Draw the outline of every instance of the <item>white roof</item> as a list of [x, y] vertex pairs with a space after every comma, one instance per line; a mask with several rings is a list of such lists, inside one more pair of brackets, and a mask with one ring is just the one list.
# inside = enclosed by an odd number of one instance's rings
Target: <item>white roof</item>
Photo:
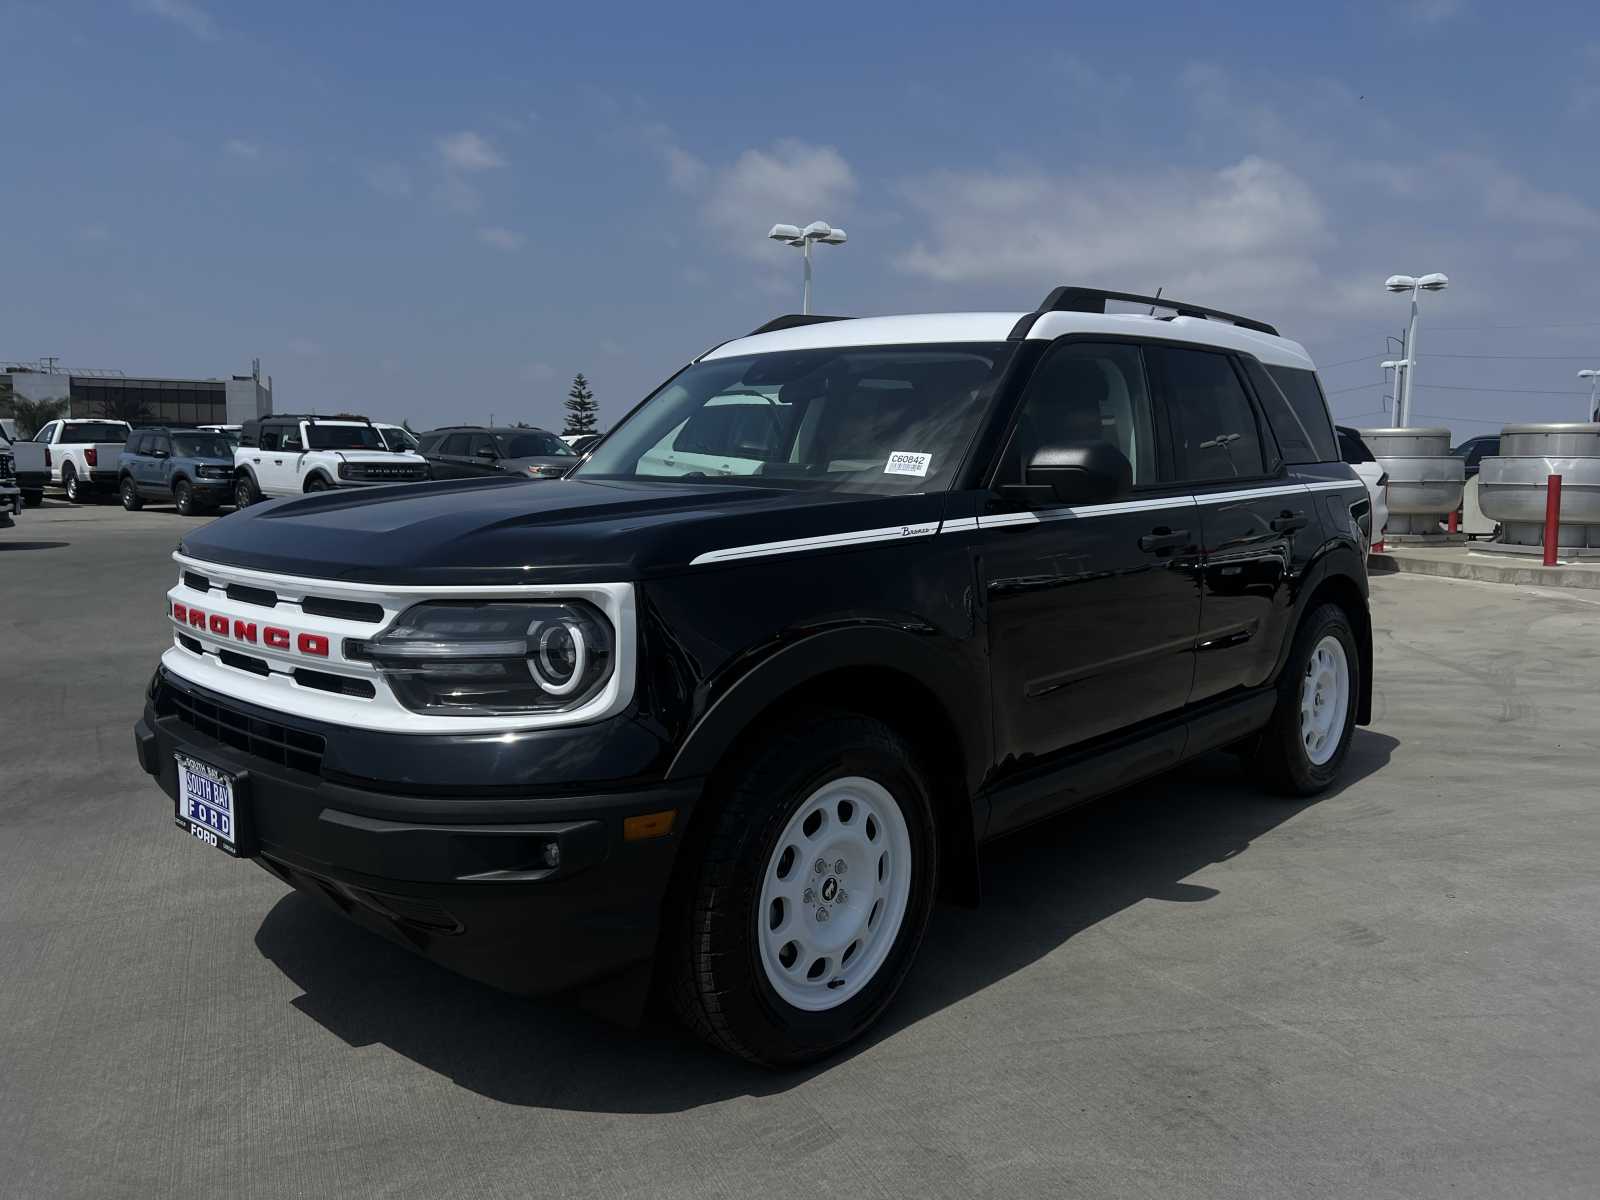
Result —
[[[742, 355], [834, 347], [1004, 341], [1025, 312], [977, 312], [869, 317], [823, 322], [735, 339], [703, 355], [703, 361]], [[1145, 314], [1060, 312], [1040, 314], [1028, 334], [1029, 340], [1050, 340], [1071, 333], [1154, 337], [1242, 351], [1274, 365], [1312, 369], [1315, 363], [1299, 343], [1221, 321], [1195, 317], [1156, 318]]]

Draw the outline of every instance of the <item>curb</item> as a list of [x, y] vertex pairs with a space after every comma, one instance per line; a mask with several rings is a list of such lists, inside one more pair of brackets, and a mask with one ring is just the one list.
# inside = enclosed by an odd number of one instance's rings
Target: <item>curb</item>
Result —
[[1402, 573], [1512, 585], [1574, 588], [1600, 590], [1600, 569], [1558, 566], [1547, 568], [1542, 566], [1513, 563], [1487, 562], [1465, 557], [1448, 559], [1425, 558], [1385, 551], [1369, 555], [1369, 568], [1372, 574], [1389, 574]]

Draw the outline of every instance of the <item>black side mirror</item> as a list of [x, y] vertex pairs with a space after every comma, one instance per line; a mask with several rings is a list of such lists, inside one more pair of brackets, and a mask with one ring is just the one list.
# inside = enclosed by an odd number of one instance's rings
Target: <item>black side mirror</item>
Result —
[[499, 456], [493, 448], [487, 447], [482, 447], [476, 453], [476, 457], [488, 460], [497, 460]]
[[1024, 485], [1010, 485], [1004, 490], [1029, 504], [1089, 504], [1110, 502], [1126, 496], [1132, 489], [1132, 465], [1119, 449], [1105, 440], [1044, 445], [1036, 450], [1026, 466]]

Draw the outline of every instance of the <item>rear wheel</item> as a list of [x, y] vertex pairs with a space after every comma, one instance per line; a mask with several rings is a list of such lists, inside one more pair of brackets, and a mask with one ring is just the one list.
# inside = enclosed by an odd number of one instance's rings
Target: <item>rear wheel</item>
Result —
[[253, 479], [247, 472], [238, 476], [234, 492], [234, 499], [236, 508], [241, 509], [247, 508], [258, 500], [260, 496]]
[[938, 866], [932, 792], [908, 745], [882, 721], [841, 712], [799, 714], [773, 737], [763, 739], [733, 771], [703, 854], [688, 881], [672, 947], [674, 1004], [685, 1023], [717, 1047], [771, 1067], [797, 1064], [823, 1057], [859, 1036], [881, 1016], [900, 987], [921, 943], [933, 902]]
[[1353, 738], [1361, 667], [1355, 636], [1346, 612], [1335, 604], [1323, 604], [1306, 616], [1297, 634], [1293, 650], [1280, 682], [1277, 707], [1256, 748], [1253, 764], [1261, 780], [1278, 792], [1294, 796], [1312, 795], [1325, 789], [1338, 777]]
[[180, 480], [174, 487], [174, 499], [177, 510], [180, 515], [191, 516], [195, 514], [196, 508], [192, 483], [186, 480]]
[[125, 476], [122, 481], [120, 490], [122, 506], [129, 512], [139, 511], [142, 507], [143, 501], [138, 492], [137, 486], [132, 478]]
[[83, 503], [88, 497], [87, 490], [79, 480], [75, 470], [69, 462], [64, 465], [62, 475], [63, 487], [68, 501], [74, 503]]

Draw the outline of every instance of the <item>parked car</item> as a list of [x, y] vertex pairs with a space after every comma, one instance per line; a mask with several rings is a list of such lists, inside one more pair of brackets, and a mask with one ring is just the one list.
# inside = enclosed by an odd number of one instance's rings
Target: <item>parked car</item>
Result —
[[211, 424], [198, 426], [203, 430], [220, 434], [228, 440], [231, 447], [236, 449], [240, 442], [242, 433], [242, 424]]
[[[1224, 746], [1276, 792], [1305, 798], [1333, 785], [1372, 702], [1372, 639], [1367, 597], [1368, 494], [1340, 453], [1311, 358], [1267, 323], [1167, 300], [1060, 287], [1036, 311], [866, 318], [783, 317], [696, 358], [633, 411], [559, 487], [524, 487], [507, 478], [301, 500], [188, 531], [163, 613], [171, 634], [135, 729], [136, 750], [185, 836], [258, 864], [362, 924], [467, 975], [525, 994], [580, 987], [619, 1016], [665, 994], [688, 1026], [716, 1046], [768, 1065], [826, 1056], [874, 1025], [909, 975], [938, 895], [977, 902], [980, 844]], [[666, 435], [738, 400], [778, 425], [751, 473], [717, 475], [651, 457]], [[1104, 312], [1112, 300], [1177, 308], [1172, 318]]]
[[1451, 450], [1451, 454], [1464, 459], [1465, 478], [1469, 479], [1478, 475], [1482, 458], [1498, 456], [1500, 451], [1500, 434], [1473, 436]]
[[374, 423], [387, 448], [392, 451], [399, 452], [405, 451], [420, 452], [420, 445], [417, 437], [409, 430], [402, 426], [384, 423]]
[[1336, 430], [1342, 461], [1351, 466], [1366, 486], [1371, 507], [1372, 543], [1381, 542], [1388, 523], [1389, 513], [1387, 502], [1388, 475], [1361, 437], [1359, 431], [1350, 427], [1337, 426]]
[[598, 433], [587, 433], [574, 435], [562, 435], [562, 439], [570, 446], [575, 453], [581, 456], [587, 452], [590, 447], [597, 443], [602, 435]]
[[53, 483], [63, 488], [69, 501], [80, 503], [100, 495], [116, 493], [118, 476], [117, 461], [130, 430], [128, 422], [113, 420], [81, 419], [58, 419], [47, 423], [34, 436], [28, 451], [17, 450], [19, 481], [27, 504], [40, 504], [46, 483]]
[[378, 430], [369, 421], [285, 415], [244, 422], [239, 449], [235, 450], [234, 502], [241, 509], [263, 499], [338, 488], [368, 486], [376, 484], [420, 482], [429, 478], [428, 464], [414, 452], [390, 452]]
[[557, 435], [541, 429], [522, 427], [455, 426], [431, 430], [421, 437], [421, 453], [427, 458], [436, 479], [473, 478], [503, 473], [543, 479], [561, 477], [579, 461], [577, 453]]
[[8, 431], [0, 430], [0, 528], [11, 528], [15, 516], [20, 516], [23, 506], [22, 493], [17, 482], [12, 439], [8, 435]]
[[210, 511], [232, 501], [234, 489], [234, 449], [224, 433], [203, 429], [157, 427], [134, 430], [119, 457], [119, 489], [123, 506], [128, 511], [139, 511], [145, 502], [173, 503], [181, 515], [187, 516]]

